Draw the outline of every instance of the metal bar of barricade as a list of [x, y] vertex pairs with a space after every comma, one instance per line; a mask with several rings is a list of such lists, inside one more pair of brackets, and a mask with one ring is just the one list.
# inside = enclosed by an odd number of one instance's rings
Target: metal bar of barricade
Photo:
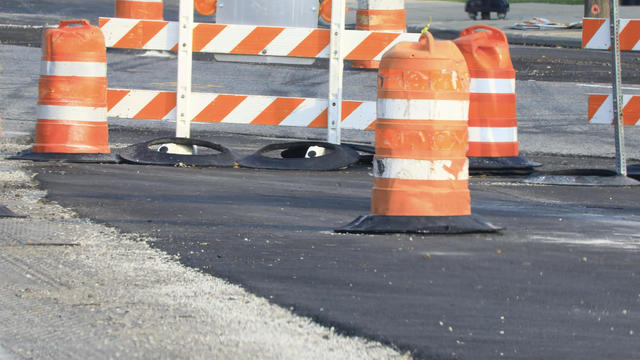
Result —
[[620, 53], [619, 29], [618, 8], [618, 0], [610, 0], [610, 31], [611, 41], [612, 63], [612, 86], [613, 114], [615, 137], [616, 167], [616, 171], [618, 175], [626, 176], [627, 172], [625, 150], [623, 114], [621, 110], [623, 101], [622, 94], [620, 93], [622, 85], [621, 76]]
[[193, 27], [194, 9], [193, 0], [180, 0], [179, 9], [179, 29], [178, 33], [179, 39], [178, 58], [177, 91], [176, 107], [177, 113], [176, 137], [190, 137], [190, 124], [191, 118], [190, 109], [190, 103], [192, 80], [192, 57]]
[[328, 111], [328, 131], [327, 142], [334, 144], [340, 144], [341, 132], [342, 99], [343, 81], [344, 53], [342, 53], [343, 47], [343, 37], [345, 21], [345, 0], [332, 1], [332, 13], [331, 20], [329, 74], [329, 91], [328, 98], [329, 102]]

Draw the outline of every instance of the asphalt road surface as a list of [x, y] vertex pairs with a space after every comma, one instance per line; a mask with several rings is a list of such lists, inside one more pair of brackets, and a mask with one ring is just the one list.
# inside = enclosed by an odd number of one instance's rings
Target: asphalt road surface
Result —
[[[480, 176], [471, 178], [472, 212], [505, 229], [499, 234], [452, 236], [379, 235], [337, 235], [333, 230], [370, 211], [371, 167], [362, 164], [336, 172], [278, 171], [224, 168], [197, 168], [49, 163], [31, 166], [49, 199], [77, 211], [79, 215], [131, 233], [142, 234], [158, 239], [149, 244], [175, 257], [184, 265], [233, 282], [281, 306], [335, 328], [338, 332], [379, 340], [425, 359], [629, 359], [640, 358], [640, 301], [638, 255], [640, 251], [640, 196], [637, 188], [537, 186], [521, 184], [521, 177]], [[518, 75], [518, 114], [521, 147], [530, 159], [545, 163], [543, 170], [569, 168], [612, 168], [612, 128], [586, 126], [585, 94], [595, 87], [608, 92], [607, 53], [567, 49], [514, 47], [512, 55]], [[320, 66], [303, 70], [294, 66], [258, 66], [199, 61], [194, 64], [194, 86], [199, 92], [208, 89], [233, 93], [325, 97], [327, 83]], [[5, 102], [3, 130], [8, 133], [30, 133], [34, 127], [39, 63], [38, 49], [4, 46], [0, 50], [1, 95]], [[143, 57], [133, 53], [113, 52], [109, 54], [110, 87], [175, 88], [175, 59], [168, 57]], [[150, 124], [115, 121], [110, 130], [111, 144], [123, 145], [171, 134], [173, 124], [161, 122]], [[224, 144], [243, 156], [268, 143], [284, 140], [264, 136], [223, 133], [209, 127], [195, 127], [194, 136]], [[345, 98], [375, 100], [375, 72], [346, 70]], [[625, 83], [633, 93], [639, 80], [636, 54], [624, 54]], [[293, 131], [286, 134], [295, 138], [318, 137], [317, 133]], [[638, 146], [630, 146], [630, 157], [640, 158]], [[23, 12], [40, 13], [30, 1]], [[112, 1], [101, 1], [95, 5], [105, 11]], [[354, 135], [355, 140], [370, 141], [370, 135]], [[629, 129], [626, 136], [636, 137], [639, 129]], [[75, 15], [71, 1], [67, 12]]]
[[[640, 356], [638, 266], [640, 211], [637, 188], [596, 188], [523, 185], [513, 178], [474, 178], [471, 182], [473, 212], [506, 229], [501, 234], [451, 236], [379, 235], [338, 235], [331, 231], [370, 211], [371, 168], [361, 166], [338, 172], [274, 171], [243, 169], [202, 169], [122, 165], [76, 165], [34, 165], [38, 180], [49, 192], [48, 198], [87, 217], [128, 232], [145, 234], [158, 239], [151, 245], [178, 257], [183, 264], [242, 285], [252, 292], [346, 334], [364, 336], [411, 351], [418, 359], [487, 359], [500, 357], [526, 359], [636, 358]], [[233, 141], [247, 149], [268, 141], [260, 138], [235, 136]], [[577, 161], [552, 157], [539, 159], [548, 162]], [[221, 134], [217, 141], [230, 143], [233, 139]], [[583, 159], [580, 165], [593, 164], [599, 160]]]

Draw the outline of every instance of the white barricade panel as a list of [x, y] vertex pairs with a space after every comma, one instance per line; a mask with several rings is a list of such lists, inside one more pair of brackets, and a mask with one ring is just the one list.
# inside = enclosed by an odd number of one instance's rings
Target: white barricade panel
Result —
[[[603, 18], [583, 18], [582, 47], [586, 49], [598, 49], [605, 50], [610, 49], [611, 45], [610, 28], [610, 20]], [[619, 34], [620, 50], [625, 51], [640, 51], [640, 20], [630, 19], [619, 19], [620, 27]]]
[[[192, 92], [190, 106], [192, 117], [190, 121], [204, 123], [227, 123], [261, 125], [292, 126], [319, 128], [327, 128], [328, 99], [322, 99], [264, 96], [254, 95], [238, 95]], [[176, 92], [167, 91], [120, 89], [108, 89], [108, 117], [153, 120], [176, 121]], [[376, 117], [376, 101], [343, 101], [341, 128], [346, 129], [369, 130], [373, 129]]]
[[[588, 103], [588, 118], [590, 124], [601, 124], [612, 125], [614, 120], [613, 113], [613, 101], [611, 95], [607, 94], [589, 94]], [[622, 112], [624, 125], [629, 126], [640, 126], [640, 96], [623, 95]]]
[[[329, 58], [330, 33], [328, 29], [300, 28], [244, 25], [232, 25], [201, 23], [195, 23], [193, 30], [193, 51], [208, 53], [321, 58]], [[107, 47], [169, 51], [176, 51], [178, 47], [178, 22], [113, 18], [100, 18], [100, 27], [104, 34]], [[344, 35], [343, 44], [343, 51], [346, 60], [380, 60], [381, 56], [396, 43], [403, 41], [418, 42], [420, 34], [414, 33], [398, 33], [352, 30], [347, 30]]]

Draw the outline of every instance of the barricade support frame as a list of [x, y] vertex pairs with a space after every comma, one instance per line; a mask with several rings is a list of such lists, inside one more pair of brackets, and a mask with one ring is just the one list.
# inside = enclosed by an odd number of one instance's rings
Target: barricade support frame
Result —
[[618, 0], [610, 0], [610, 32], [612, 48], [612, 82], [613, 118], [614, 122], [616, 162], [616, 171], [618, 175], [627, 176], [627, 171], [625, 149], [623, 115], [621, 109], [621, 105], [623, 101], [621, 90], [622, 84], [621, 75], [620, 44], [619, 37]]
[[[198, 32], [199, 28], [245, 28], [254, 27], [262, 29], [270, 27], [264, 26], [211, 24], [200, 24], [193, 21], [193, 0], [180, 0], [180, 10], [178, 23], [159, 20], [100, 18], [100, 24], [108, 29], [103, 29], [106, 35], [108, 47], [136, 49], [178, 51], [178, 75], [176, 89], [176, 137], [189, 137], [191, 121], [198, 115], [194, 113], [191, 88], [192, 84], [192, 55], [194, 51], [225, 54], [237, 53], [230, 50], [216, 48], [194, 49], [194, 44], [202, 45]], [[312, 55], [296, 53], [288, 54], [275, 54], [275, 56], [289, 56], [317, 58], [329, 58], [329, 83], [328, 106], [326, 110], [327, 124], [327, 142], [340, 145], [342, 123], [349, 114], [342, 111], [353, 111], [352, 107], [344, 109], [343, 104], [356, 102], [342, 101], [344, 59], [372, 60], [378, 58], [391, 47], [401, 41], [417, 41], [419, 34], [404, 33], [389, 34], [379, 31], [345, 30], [345, 0], [332, 1], [333, 18], [329, 29], [282, 28], [283, 34], [299, 31], [307, 31], [313, 33], [317, 53]], [[159, 32], [154, 36], [145, 36], [149, 43], [136, 43], [129, 35], [137, 31], [130, 31], [135, 29], [142, 34], [147, 27]], [[277, 47], [282, 43], [266, 46], [260, 53], [247, 55], [259, 55], [273, 56], [272, 50], [283, 50]], [[359, 110], [360, 122], [371, 115], [375, 120], [375, 112], [363, 116], [360, 110], [370, 109], [365, 100]], [[316, 44], [328, 40], [328, 46], [324, 50]], [[118, 36], [126, 38], [125, 45], [119, 43]], [[124, 28], [117, 28], [118, 24], [125, 24]], [[208, 94], [216, 96], [225, 94]], [[303, 99], [313, 101], [318, 99]], [[323, 36], [329, 37], [321, 40]], [[369, 126], [364, 129], [373, 128]]]
[[[640, 20], [626, 19], [619, 19], [619, 6], [617, 0], [610, 0], [610, 12], [609, 19], [583, 18], [582, 47], [586, 49], [599, 49], [611, 51], [612, 69], [612, 92], [606, 96], [611, 96], [611, 104], [606, 101], [601, 101], [597, 103], [592, 103], [601, 94], [589, 94], [588, 104], [589, 108], [589, 121], [591, 122], [592, 115], [596, 115], [596, 111], [601, 113], [600, 109], [592, 109], [592, 107], [609, 106], [603, 113], [610, 112], [614, 129], [616, 172], [619, 176], [627, 176], [624, 128], [625, 124], [623, 110], [626, 98], [622, 92], [622, 75], [620, 54], [621, 50], [635, 51], [640, 50], [637, 45], [640, 41], [636, 41], [639, 37], [637, 33], [627, 31], [621, 32], [621, 22], [624, 22], [624, 27], [634, 28]], [[624, 35], [624, 46], [621, 46], [621, 39]], [[602, 123], [602, 115], [596, 123]]]

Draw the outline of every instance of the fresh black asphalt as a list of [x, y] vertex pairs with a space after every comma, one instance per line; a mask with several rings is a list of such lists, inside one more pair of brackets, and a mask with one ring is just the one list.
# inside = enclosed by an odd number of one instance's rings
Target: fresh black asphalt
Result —
[[[189, 168], [127, 165], [64, 164], [34, 164], [32, 169], [51, 200], [76, 210], [80, 215], [131, 232], [157, 238], [149, 244], [172, 255], [188, 266], [239, 284], [281, 306], [335, 328], [339, 332], [383, 341], [426, 359], [488, 359], [497, 358], [540, 359], [627, 359], [640, 358], [640, 288], [638, 259], [640, 212], [638, 188], [535, 186], [519, 184], [519, 178], [474, 177], [471, 182], [473, 212], [506, 229], [501, 234], [450, 236], [384, 235], [339, 235], [331, 231], [370, 211], [371, 169], [363, 164], [345, 170], [328, 172], [255, 170], [239, 168]], [[267, 142], [264, 138], [230, 135], [211, 139], [245, 151]], [[567, 166], [566, 158], [533, 158], [554, 167]], [[611, 160], [586, 158], [575, 161], [598, 166]]]

